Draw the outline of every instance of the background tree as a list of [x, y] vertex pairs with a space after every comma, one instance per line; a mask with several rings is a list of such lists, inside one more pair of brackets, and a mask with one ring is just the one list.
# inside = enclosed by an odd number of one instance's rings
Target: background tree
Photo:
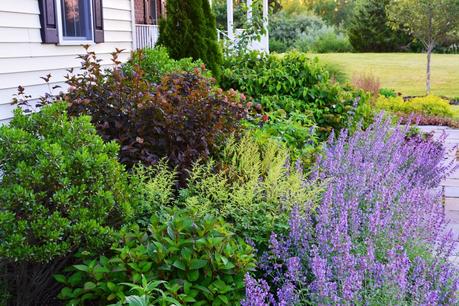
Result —
[[354, 9], [354, 15], [352, 20], [349, 25], [348, 32], [349, 39], [354, 49], [361, 52], [379, 52], [398, 51], [403, 47], [408, 45], [412, 40], [409, 34], [401, 30], [394, 30], [388, 23], [386, 8], [392, 0], [361, 0]]
[[390, 3], [388, 7], [388, 16], [394, 29], [406, 29], [409, 33], [422, 42], [427, 52], [426, 91], [428, 95], [431, 91], [431, 55], [436, 45], [447, 43], [457, 38], [459, 23], [459, 0], [397, 0]]
[[178, 59], [190, 57], [195, 60], [201, 59], [212, 72], [214, 76], [218, 79], [220, 73], [220, 69], [223, 59], [221, 50], [217, 40], [217, 34], [215, 17], [212, 12], [208, 0], [168, 0], [166, 5], [167, 17], [160, 22], [160, 35], [158, 43], [165, 46], [169, 51], [171, 58]]

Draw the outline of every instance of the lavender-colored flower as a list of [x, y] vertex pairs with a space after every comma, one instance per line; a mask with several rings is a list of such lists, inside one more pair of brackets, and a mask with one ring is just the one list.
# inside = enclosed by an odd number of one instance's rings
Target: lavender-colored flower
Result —
[[324, 154], [320, 157], [311, 177], [327, 184], [321, 204], [314, 212], [298, 207], [293, 210], [290, 219], [290, 233], [285, 237], [272, 234], [270, 251], [263, 256], [259, 267], [266, 279], [258, 281], [269, 282], [274, 291], [270, 291], [271, 305], [282, 305], [287, 296], [293, 300], [321, 305], [338, 304], [376, 304], [382, 301], [373, 300], [377, 291], [389, 304], [442, 305], [456, 304], [459, 281], [458, 270], [447, 261], [455, 245], [453, 237], [445, 231], [446, 224], [440, 196], [435, 190], [452, 169], [452, 164], [444, 161], [445, 151], [441, 143], [418, 137], [406, 137], [409, 127], [395, 126], [381, 115], [375, 119], [374, 124], [364, 131], [357, 131], [352, 135], [342, 130], [336, 139], [333, 133], [324, 148]]

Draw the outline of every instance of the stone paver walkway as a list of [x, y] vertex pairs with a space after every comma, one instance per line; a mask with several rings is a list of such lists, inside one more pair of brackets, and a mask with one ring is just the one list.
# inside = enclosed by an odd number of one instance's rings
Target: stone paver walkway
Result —
[[[445, 203], [445, 209], [446, 217], [449, 222], [449, 227], [453, 232], [455, 238], [459, 241], [459, 169], [451, 174], [447, 179], [442, 182], [442, 187], [444, 191]], [[431, 126], [421, 126], [420, 129], [425, 132], [433, 132], [435, 137], [439, 137], [445, 131], [447, 135], [445, 142], [448, 154], [447, 159], [453, 159], [459, 166], [459, 154], [458, 150], [459, 142], [459, 129], [452, 129], [447, 127]], [[451, 260], [459, 265], [459, 242]]]

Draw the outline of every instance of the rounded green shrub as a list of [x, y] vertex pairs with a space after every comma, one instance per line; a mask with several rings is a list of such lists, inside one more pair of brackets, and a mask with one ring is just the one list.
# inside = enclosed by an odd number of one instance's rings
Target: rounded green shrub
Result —
[[102, 256], [98, 259], [88, 260], [71, 268], [73, 272], [70, 276], [56, 275], [56, 278], [67, 286], [61, 292], [59, 297], [72, 305], [87, 303], [91, 301], [103, 304], [119, 302], [123, 303], [134, 294], [140, 295], [143, 293], [130, 291], [132, 287], [155, 287], [154, 291], [149, 293], [149, 298], [159, 305], [183, 305], [187, 304], [200, 305], [237, 305], [244, 296], [244, 275], [255, 267], [253, 249], [229, 230], [229, 226], [221, 220], [208, 215], [200, 218], [192, 218], [187, 211], [176, 210], [173, 214], [160, 217], [153, 217], [147, 231], [143, 230], [136, 225], [124, 230], [121, 234], [119, 243], [113, 245], [113, 255], [109, 257]]
[[[225, 89], [233, 88], [246, 94], [268, 111], [280, 109], [274, 109], [271, 104], [266, 103], [271, 95], [273, 101], [289, 99], [289, 109], [284, 109], [287, 113], [286, 119], [298, 112], [306, 112], [311, 113], [317, 126], [318, 135], [324, 140], [333, 129], [338, 131], [361, 120], [364, 113], [360, 111], [368, 103], [368, 95], [362, 91], [346, 86], [342, 86], [331, 79], [328, 71], [318, 60], [309, 58], [306, 53], [290, 52], [283, 55], [272, 54], [268, 55], [253, 53], [227, 58], [225, 64], [225, 69], [220, 84]], [[291, 101], [296, 101], [293, 107]]]
[[0, 127], [0, 166], [2, 174], [0, 185], [0, 257], [15, 261], [25, 261], [48, 262], [57, 257], [66, 255], [82, 246], [91, 249], [100, 249], [107, 245], [114, 224], [119, 224], [128, 213], [126, 179], [123, 168], [117, 161], [118, 146], [114, 143], [105, 143], [97, 134], [88, 117], [83, 116], [69, 120], [66, 113], [67, 106], [63, 103], [57, 103], [43, 108], [40, 112], [28, 116], [18, 109], [10, 125]]
[[176, 72], [193, 72], [197, 69], [205, 76], [211, 77], [210, 71], [202, 69], [204, 63], [200, 60], [195, 61], [191, 58], [184, 58], [177, 60], [170, 58], [168, 51], [165, 47], [157, 46], [158, 47], [139, 50], [134, 52], [130, 60], [123, 67], [127, 73], [134, 71], [135, 65], [139, 65], [143, 73], [143, 78], [153, 83], [159, 83], [164, 75]]
[[118, 144], [112, 143], [104, 143], [90, 122], [90, 118], [86, 116], [70, 119], [67, 115], [67, 107], [65, 103], [60, 102], [43, 108], [40, 112], [29, 115], [18, 109], [9, 125], [0, 127], [0, 255], [8, 273], [5, 280], [19, 304], [27, 303], [27, 297], [33, 297], [35, 301], [46, 292], [50, 275], [60, 268], [58, 263], [82, 247], [89, 251], [100, 251], [110, 246], [115, 228], [132, 213], [128, 201], [126, 178], [123, 167], [117, 161]]

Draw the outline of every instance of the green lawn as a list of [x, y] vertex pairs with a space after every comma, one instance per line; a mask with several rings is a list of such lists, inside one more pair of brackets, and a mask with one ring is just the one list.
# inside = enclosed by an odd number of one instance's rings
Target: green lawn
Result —
[[[313, 54], [322, 60], [331, 64], [339, 65], [347, 75], [350, 80], [354, 74], [365, 73], [371, 73], [379, 78], [382, 87], [392, 88], [404, 95], [420, 95], [425, 94], [425, 86], [426, 54], [400, 53], [343, 53], [339, 54], [335, 53], [330, 54]], [[434, 54], [432, 58], [432, 93], [438, 95], [442, 95], [450, 97], [459, 97], [459, 55], [439, 54]]]

